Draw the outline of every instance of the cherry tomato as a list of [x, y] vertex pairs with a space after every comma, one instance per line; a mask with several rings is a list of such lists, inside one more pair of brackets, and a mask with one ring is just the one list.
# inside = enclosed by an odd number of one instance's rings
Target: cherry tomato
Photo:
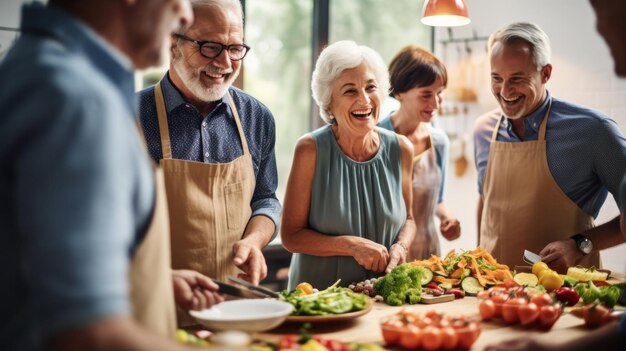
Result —
[[562, 302], [568, 306], [573, 306], [577, 304], [579, 302], [580, 298], [578, 294], [573, 288], [566, 287], [563, 287], [559, 288], [554, 291], [556, 299], [561, 302]]
[[300, 289], [303, 293], [304, 295], [308, 295], [313, 293], [313, 287], [310, 283], [304, 282], [300, 282], [296, 287], [296, 289]]
[[558, 319], [560, 315], [560, 310], [554, 306], [550, 305], [545, 305], [540, 308], [539, 317], [540, 326], [544, 329], [548, 330], [552, 328], [552, 327]]
[[480, 331], [477, 323], [469, 322], [465, 327], [457, 329], [458, 341], [458, 347], [464, 349], [469, 349], [475, 341], [479, 335]]
[[485, 290], [478, 293], [476, 297], [477, 297], [478, 300], [482, 300], [490, 298], [491, 292], [492, 292], [490, 288], [489, 290]]
[[521, 298], [513, 298], [505, 302], [502, 309], [502, 316], [505, 322], [509, 324], [513, 324], [519, 322], [519, 317], [518, 312], [519, 308], [527, 303], [525, 299]]
[[491, 298], [495, 306], [495, 316], [497, 317], [501, 317], [502, 315], [502, 309], [504, 304], [507, 300], [508, 299], [507, 295], [506, 295], [502, 293], [495, 293]]
[[439, 328], [431, 326], [423, 329], [422, 334], [422, 348], [425, 350], [437, 350], [441, 347], [442, 343], [442, 334]]
[[539, 310], [538, 306], [534, 303], [530, 302], [530, 303], [520, 306], [518, 310], [518, 314], [520, 322], [523, 326], [529, 326], [533, 324], [537, 319], [539, 315]]
[[294, 348], [297, 344], [297, 340], [298, 338], [294, 335], [284, 335], [279, 341], [277, 345], [278, 350], [279, 349], [290, 349]]
[[400, 341], [401, 333], [403, 326], [402, 322], [398, 320], [390, 320], [384, 322], [381, 327], [383, 338], [386, 344], [390, 345], [394, 345]]
[[445, 350], [451, 350], [456, 348], [458, 343], [458, 336], [456, 330], [452, 327], [447, 326], [449, 327], [444, 327], [440, 329], [441, 331], [441, 335], [442, 339], [441, 348]]
[[552, 299], [550, 295], [547, 293], [540, 293], [540, 294], [533, 295], [530, 302], [534, 303], [540, 308], [543, 306], [548, 305], [552, 303]]
[[608, 309], [603, 306], [599, 304], [591, 304], [585, 306], [583, 310], [583, 317], [585, 321], [585, 324], [587, 327], [594, 328], [604, 324], [604, 320], [606, 316], [610, 313]]
[[399, 342], [402, 347], [406, 349], [415, 349], [419, 347], [423, 340], [423, 336], [420, 330], [416, 326], [409, 325], [406, 329], [402, 331]]
[[496, 312], [496, 308], [494, 303], [492, 300], [486, 299], [487, 300], [482, 300], [479, 304], [479, 311], [482, 319], [486, 321], [490, 320], [495, 316]]

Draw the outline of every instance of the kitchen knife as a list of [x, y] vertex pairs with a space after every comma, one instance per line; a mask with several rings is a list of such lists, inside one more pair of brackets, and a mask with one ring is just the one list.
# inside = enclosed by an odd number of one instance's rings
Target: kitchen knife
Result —
[[251, 290], [258, 292], [270, 297], [277, 298], [279, 297], [279, 293], [273, 291], [269, 289], [259, 286], [254, 285], [242, 279], [232, 276], [228, 276], [229, 280], [238, 284], [240, 284]]
[[524, 262], [525, 262], [532, 265], [533, 264], [542, 260], [541, 256], [538, 255], [528, 250], [524, 250], [523, 258]]
[[267, 296], [258, 292], [242, 287], [237, 286], [222, 282], [218, 280], [211, 278], [214, 282], [218, 285], [220, 293], [238, 297], [258, 299], [259, 298], [266, 298]]

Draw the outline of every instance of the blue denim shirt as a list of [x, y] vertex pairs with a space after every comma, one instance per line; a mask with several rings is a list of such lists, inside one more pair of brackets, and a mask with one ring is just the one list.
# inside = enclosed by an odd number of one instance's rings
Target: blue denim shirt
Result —
[[[172, 158], [210, 163], [227, 163], [243, 155], [242, 146], [232, 112], [225, 95], [216, 106], [207, 116], [202, 116], [196, 108], [185, 100], [166, 74], [161, 83], [167, 112], [172, 154]], [[275, 195], [278, 182], [274, 148], [275, 142], [275, 125], [273, 117], [269, 109], [255, 98], [238, 89], [231, 87], [229, 91], [236, 105], [246, 139], [251, 153], [256, 180], [256, 185], [251, 202], [252, 216], [264, 215], [270, 218], [278, 229], [281, 206]], [[162, 158], [162, 149], [154, 95], [154, 85], [138, 93], [140, 118], [151, 157], [158, 163]]]
[[[564, 193], [585, 212], [596, 217], [607, 196], [607, 191], [611, 193], [619, 204], [619, 186], [623, 176], [626, 172], [626, 140], [615, 122], [601, 112], [551, 97], [548, 92], [547, 98], [537, 110], [524, 119], [525, 138], [520, 138], [514, 133], [511, 122], [505, 116], [498, 131], [497, 140], [507, 142], [520, 142], [537, 140], [539, 128], [548, 107], [548, 101], [552, 99], [552, 104], [546, 130], [547, 160], [550, 171], [554, 179]], [[494, 110], [478, 119], [475, 126], [474, 139], [474, 150], [475, 162], [478, 173], [478, 183], [479, 193], [482, 194], [483, 180], [489, 154], [492, 132], [501, 114], [499, 110]]]
[[0, 91], [0, 238], [0, 334], [0, 347], [4, 350], [43, 350], [45, 340], [59, 333], [100, 319], [130, 314], [127, 275], [132, 245], [145, 230], [153, 210], [154, 182], [150, 162], [137, 135], [134, 117], [134, 82], [131, 62], [85, 25], [61, 10], [36, 4], [24, 5], [21, 23], [22, 34], [0, 65], [0, 75], [5, 83]]

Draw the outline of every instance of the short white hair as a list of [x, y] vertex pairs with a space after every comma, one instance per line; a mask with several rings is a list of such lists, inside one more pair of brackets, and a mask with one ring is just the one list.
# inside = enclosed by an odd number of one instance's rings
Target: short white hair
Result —
[[335, 79], [344, 71], [348, 69], [354, 68], [364, 63], [371, 69], [378, 84], [378, 93], [382, 102], [388, 94], [390, 85], [388, 73], [386, 65], [380, 55], [376, 51], [366, 46], [358, 45], [353, 41], [345, 40], [335, 42], [324, 49], [321, 53], [316, 63], [311, 82], [312, 95], [320, 110], [320, 116], [327, 124], [333, 124], [334, 120], [329, 113], [329, 108], [332, 96], [332, 85]]
[[190, 2], [193, 10], [195, 11], [198, 8], [208, 7], [215, 6], [229, 8], [234, 10], [239, 16], [241, 20], [242, 27], [243, 27], [244, 15], [243, 8], [240, 0], [191, 0]]
[[510, 44], [520, 40], [527, 42], [531, 46], [534, 63], [538, 71], [542, 70], [546, 65], [550, 63], [551, 55], [550, 41], [546, 33], [536, 24], [527, 22], [517, 22], [508, 25], [491, 34], [488, 41], [489, 55], [490, 56], [494, 45], [499, 42], [503, 44]]

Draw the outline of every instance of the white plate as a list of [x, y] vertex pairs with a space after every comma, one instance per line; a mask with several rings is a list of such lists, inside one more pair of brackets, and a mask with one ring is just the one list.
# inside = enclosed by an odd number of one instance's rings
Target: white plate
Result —
[[288, 315], [290, 315], [294, 307], [289, 303], [276, 300], [264, 299], [243, 299], [223, 302], [216, 305], [209, 309], [198, 311], [190, 311], [189, 314], [202, 324], [212, 330], [236, 330], [248, 332], [254, 332], [268, 330], [276, 327], [282, 323]]

